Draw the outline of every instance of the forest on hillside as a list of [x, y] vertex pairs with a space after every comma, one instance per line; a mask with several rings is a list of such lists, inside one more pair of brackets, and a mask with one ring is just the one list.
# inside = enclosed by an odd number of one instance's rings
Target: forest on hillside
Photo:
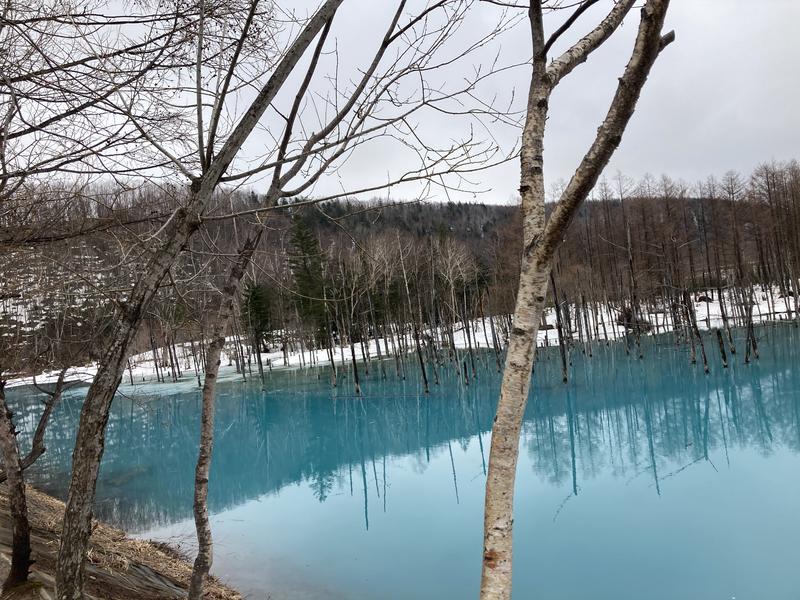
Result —
[[[264, 217], [232, 220], [225, 215], [246, 212], [261, 201], [256, 193], [220, 193], [202, 236], [194, 238], [161, 285], [134, 346], [137, 353], [165, 348], [160, 378], [177, 378], [181, 370], [174, 347], [182, 343], [196, 344], [199, 355], [213, 325], [214, 296], [248, 229], [264, 224], [268, 232], [249, 265], [235, 307], [230, 333], [237, 341], [236, 360], [252, 360], [253, 349], [329, 348], [361, 341], [410, 334], [424, 350], [433, 330], [441, 351], [453, 346], [453, 332], [466, 322], [494, 317], [489, 345], [500, 351], [514, 306], [520, 268], [521, 228], [518, 206], [477, 203], [414, 203], [343, 200], [307, 205], [303, 200], [278, 205]], [[673, 323], [688, 322], [684, 293], [720, 302], [725, 327], [752, 321], [753, 286], [782, 299], [795, 298], [800, 265], [800, 165], [794, 161], [783, 164], [762, 164], [747, 178], [732, 172], [691, 187], [666, 176], [633, 181], [621, 174], [602, 180], [575, 217], [554, 262], [549, 306], [559, 305], [559, 321], [567, 340], [608, 339], [601, 320], [585, 316], [609, 306], [619, 323], [638, 335], [654, 329], [644, 314], [671, 313]], [[147, 255], [136, 244], [159, 228], [179, 197], [177, 192], [146, 186], [126, 190], [107, 187], [85, 188], [65, 202], [42, 202], [43, 193], [17, 203], [2, 219], [0, 234], [14, 249], [0, 258], [3, 352], [17, 356], [18, 375], [88, 363], [110, 327], [109, 314], [122, 302]], [[788, 300], [785, 318], [793, 318], [794, 303]]]
[[[338, 420], [339, 397], [367, 416], [360, 380], [406, 388], [376, 400], [401, 404], [444, 400], [442, 419], [455, 410], [475, 421], [482, 460], [477, 504], [462, 514], [483, 515], [483, 537], [453, 569], [454, 582], [470, 582], [468, 565], [481, 563], [480, 600], [511, 600], [517, 463], [532, 380], [560, 370], [568, 413], [576, 414], [571, 388], [584, 364], [590, 406], [604, 380], [592, 359], [615, 378], [617, 354], [640, 366], [648, 347], [690, 364], [699, 391], [674, 389], [697, 426], [704, 394], [704, 460], [709, 461], [710, 388], [752, 367], [767, 332], [754, 324], [785, 320], [787, 332], [800, 323], [800, 163], [792, 159], [793, 111], [777, 110], [796, 93], [775, 86], [792, 78], [755, 66], [752, 85], [740, 85], [743, 64], [784, 64], [794, 48], [756, 43], [738, 60], [715, 64], [706, 48], [723, 48], [728, 19], [723, 2], [706, 9], [670, 8], [670, 0], [209, 0], [8, 2], [0, 10], [0, 484], [0, 517], [0, 595], [26, 593], [67, 600], [79, 598], [227, 600], [243, 597], [211, 576], [214, 562], [214, 443], [225, 438], [214, 415], [232, 391], [251, 395], [259, 411], [240, 411], [241, 426], [265, 411], [271, 370], [285, 367], [292, 380], [273, 397], [274, 431], [301, 434], [272, 441], [301, 452], [300, 474], [321, 474], [318, 498], [335, 468], [309, 468], [339, 441], [361, 443]], [[180, 439], [194, 520], [193, 563], [119, 554], [115, 533], [98, 549], [95, 515], [106, 446], [145, 455], [120, 440], [112, 414], [120, 397], [152, 383], [154, 411], [169, 410], [167, 396], [190, 390], [174, 417], [190, 435]], [[405, 575], [439, 563], [412, 552], [370, 547], [369, 554], [417, 589], [395, 588], [340, 536], [325, 532], [307, 508], [290, 537], [311, 539], [385, 587], [376, 597], [465, 597]], [[289, 406], [303, 376], [316, 382], [324, 408], [336, 413], [327, 437], [286, 423], [307, 414]], [[67, 438], [48, 475], [65, 483], [46, 517], [25, 481], [55, 435]], [[651, 468], [658, 487], [650, 400], [634, 392], [619, 401], [630, 433], [646, 427]], [[754, 32], [772, 32], [797, 21], [787, 5], [746, 15]], [[551, 448], [568, 435], [575, 496], [575, 440], [576, 419], [548, 421]], [[480, 410], [464, 411], [467, 387], [477, 402], [478, 372], [498, 377]], [[689, 169], [701, 183], [684, 184], [680, 172], [634, 179], [612, 171], [616, 163], [634, 171]], [[246, 539], [258, 531], [250, 519], [229, 556], [264, 558]], [[401, 410], [364, 422], [390, 433]], [[741, 114], [758, 114], [753, 131], [728, 127]], [[774, 154], [788, 160], [718, 176], [729, 164], [744, 170]], [[488, 459], [483, 452], [480, 419], [492, 422]], [[262, 597], [279, 597], [259, 563]], [[300, 550], [301, 580], [320, 576]], [[657, 358], [652, 383], [675, 380]], [[568, 565], [537, 532], [534, 546]], [[538, 580], [517, 594], [547, 597]], [[270, 446], [236, 448], [246, 461]], [[160, 462], [152, 470], [176, 483], [177, 475]], [[457, 488], [451, 438], [446, 434], [453, 487]], [[142, 486], [136, 468], [117, 479]], [[366, 525], [367, 473], [361, 460]], [[260, 442], [239, 426], [240, 442]], [[685, 152], [703, 136], [714, 143]], [[288, 549], [270, 530], [262, 537]], [[658, 406], [674, 411], [673, 397]], [[431, 517], [445, 521], [449, 508]]]

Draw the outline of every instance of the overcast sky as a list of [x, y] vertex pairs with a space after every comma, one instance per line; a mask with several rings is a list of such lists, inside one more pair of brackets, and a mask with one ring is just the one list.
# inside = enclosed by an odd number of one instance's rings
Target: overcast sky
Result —
[[[665, 174], [692, 183], [733, 169], [747, 174], [762, 161], [800, 159], [800, 43], [797, 26], [800, 21], [800, 0], [672, 0], [666, 28], [676, 30], [676, 40], [659, 58], [638, 104], [637, 111], [606, 173], [611, 175], [619, 169], [630, 177]], [[619, 32], [561, 84], [552, 97], [546, 136], [545, 164], [548, 186], [570, 177], [605, 114], [617, 81], [628, 59], [638, 23], [639, 11], [634, 9]], [[377, 42], [382, 20], [388, 19], [394, 2], [383, 0], [347, 0], [337, 16], [334, 31], [344, 69], [350, 55], [356, 61]], [[402, 170], [405, 157], [396, 144], [386, 143], [355, 154], [335, 175], [320, 182], [313, 191], [317, 195], [365, 185]], [[485, 191], [475, 199], [486, 202], [509, 202], [515, 200], [518, 183], [517, 161], [479, 174], [472, 179]], [[495, 78], [483, 93], [509, 97], [514, 89], [520, 107], [526, 92], [530, 70], [526, 65]], [[506, 63], [526, 60], [530, 53], [530, 36], [526, 21], [502, 39], [502, 57]], [[465, 121], [438, 116], [419, 120], [419, 129], [439, 139], [455, 139], [465, 135]], [[591, 29], [607, 11], [611, 0], [602, 0], [580, 19], [572, 31], [572, 40]], [[496, 7], [485, 4], [478, 8], [463, 33], [476, 35], [497, 13]], [[520, 131], [498, 125], [494, 134], [507, 148], [513, 145]], [[446, 73], [453, 81], [462, 77], [469, 65], [462, 65]], [[564, 14], [550, 17], [547, 23], [550, 32], [563, 19]], [[392, 190], [393, 199], [414, 193], [408, 190]], [[556, 55], [571, 40], [567, 37], [550, 55]], [[472, 194], [463, 194], [456, 199], [472, 199]]]
[[[676, 30], [676, 42], [665, 50], [656, 64], [621, 145], [609, 168], [637, 177], [646, 173], [665, 174], [691, 182], [732, 169], [747, 173], [763, 161], [800, 158], [800, 112], [797, 98], [800, 93], [800, 39], [796, 25], [800, 19], [800, 2], [793, 0], [672, 0], [666, 28]], [[555, 94], [547, 136], [547, 173], [550, 178], [569, 178], [577, 158], [592, 136], [624, 60], [635, 29], [635, 19], [629, 18], [623, 30]]]

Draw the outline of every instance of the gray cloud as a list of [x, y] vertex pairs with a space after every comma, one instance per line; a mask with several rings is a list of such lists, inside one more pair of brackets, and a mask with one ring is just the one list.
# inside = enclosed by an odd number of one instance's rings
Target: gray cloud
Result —
[[[746, 173], [762, 161], [799, 158], [800, 111], [795, 108], [800, 88], [800, 42], [796, 35], [796, 23], [800, 22], [800, 3], [795, 0], [673, 0], [667, 27], [676, 30], [677, 40], [660, 58], [643, 93], [638, 109], [608, 172], [620, 170], [632, 177], [664, 173], [691, 183], [733, 169]], [[601, 121], [630, 52], [639, 14], [635, 10], [618, 33], [560, 86], [553, 97], [546, 139], [546, 174], [550, 184], [570, 177]], [[341, 64], [353, 63], [378, 39], [379, 24], [395, 3], [373, 0], [349, 0], [335, 25]], [[368, 152], [357, 153], [339, 171], [316, 186], [315, 193], [328, 193], [344, 188], [354, 188], [386, 178], [401, 169], [410, 157], [398, 145], [387, 143], [373, 145]], [[488, 202], [507, 202], [515, 197], [519, 170], [515, 162], [475, 175], [472, 179], [490, 191], [477, 198]], [[481, 90], [484, 96], [510, 97], [515, 89], [517, 108], [522, 108], [529, 70], [524, 66], [497, 77]], [[433, 115], [417, 121], [429, 138], [452, 139], [465, 135], [466, 121]], [[525, 60], [531, 51], [526, 21], [502, 39], [502, 58], [507, 63]], [[482, 4], [466, 25], [465, 35], [478, 32], [497, 15], [497, 7]], [[590, 29], [610, 6], [608, 0], [591, 9], [576, 25], [572, 39]], [[492, 132], [508, 148], [514, 144], [520, 131], [498, 125]], [[468, 64], [445, 73], [453, 81], [465, 75]], [[414, 191], [408, 188], [393, 191], [392, 197], [410, 195]], [[550, 16], [547, 26], [552, 29], [563, 15]], [[497, 49], [492, 47], [480, 56], [488, 61]], [[468, 193], [458, 199], [473, 198]]]

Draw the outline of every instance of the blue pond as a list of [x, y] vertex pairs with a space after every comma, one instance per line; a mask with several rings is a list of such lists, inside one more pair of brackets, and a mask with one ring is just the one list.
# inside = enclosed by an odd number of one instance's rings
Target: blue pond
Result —
[[[741, 352], [722, 370], [714, 338], [706, 341], [712, 373], [707, 376], [670, 337], [643, 340], [643, 361], [620, 344], [594, 347], [590, 358], [573, 349], [570, 383], [562, 384], [557, 351], [541, 351], [521, 442], [515, 521], [515, 599], [798, 600], [800, 589], [800, 333], [788, 326], [759, 328], [761, 359], [745, 366]], [[441, 383], [424, 396], [410, 356], [406, 381], [397, 378], [394, 361], [385, 363], [388, 378], [383, 380], [376, 362], [363, 380], [364, 397], [355, 397], [347, 378], [332, 390], [328, 370], [276, 372], [269, 376], [267, 393], [251, 382], [220, 385], [210, 497], [216, 546], [214, 572], [252, 598], [293, 599], [435, 599], [476, 597], [479, 579], [483, 496], [491, 423], [500, 381], [493, 354], [477, 356], [477, 378], [466, 385], [451, 366], [440, 370]], [[139, 536], [192, 544], [191, 501], [199, 417], [199, 392], [165, 385], [142, 390], [126, 387], [114, 404], [97, 498], [96, 515]], [[64, 498], [82, 393], [75, 391], [63, 402], [49, 432], [48, 449], [30, 476], [35, 485]], [[28, 392], [15, 392], [23, 422], [31, 425], [36, 415]]]

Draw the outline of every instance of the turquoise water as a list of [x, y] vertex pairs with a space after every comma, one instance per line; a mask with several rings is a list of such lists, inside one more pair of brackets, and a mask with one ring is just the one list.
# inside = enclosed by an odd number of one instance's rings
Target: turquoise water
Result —
[[[644, 341], [644, 361], [627, 355], [622, 345], [594, 348], [592, 359], [573, 351], [570, 383], [561, 384], [558, 352], [542, 352], [522, 436], [515, 521], [515, 599], [799, 600], [800, 588], [800, 335], [791, 326], [759, 329], [761, 360], [745, 366], [737, 355], [728, 370], [720, 368], [716, 346], [706, 342], [713, 372], [707, 377], [670, 338]], [[478, 361], [478, 376], [468, 387], [449, 369], [429, 396], [423, 396], [409, 356], [409, 379], [398, 381], [389, 362], [389, 379], [382, 382], [375, 364], [364, 378], [364, 397], [354, 397], [347, 379], [332, 391], [327, 372], [277, 372], [269, 377], [267, 394], [251, 384], [231, 383], [220, 386], [210, 500], [216, 544], [214, 572], [253, 598], [415, 599], [476, 598], [479, 579], [484, 475], [499, 379], [491, 354]], [[200, 394], [195, 390], [169, 395], [169, 385], [126, 393], [114, 402], [95, 514], [140, 536], [189, 543], [194, 538], [191, 506]], [[79, 391], [65, 400], [49, 431], [48, 450], [30, 476], [35, 484], [63, 498], [80, 402]], [[21, 420], [31, 427], [36, 412], [20, 409]]]

